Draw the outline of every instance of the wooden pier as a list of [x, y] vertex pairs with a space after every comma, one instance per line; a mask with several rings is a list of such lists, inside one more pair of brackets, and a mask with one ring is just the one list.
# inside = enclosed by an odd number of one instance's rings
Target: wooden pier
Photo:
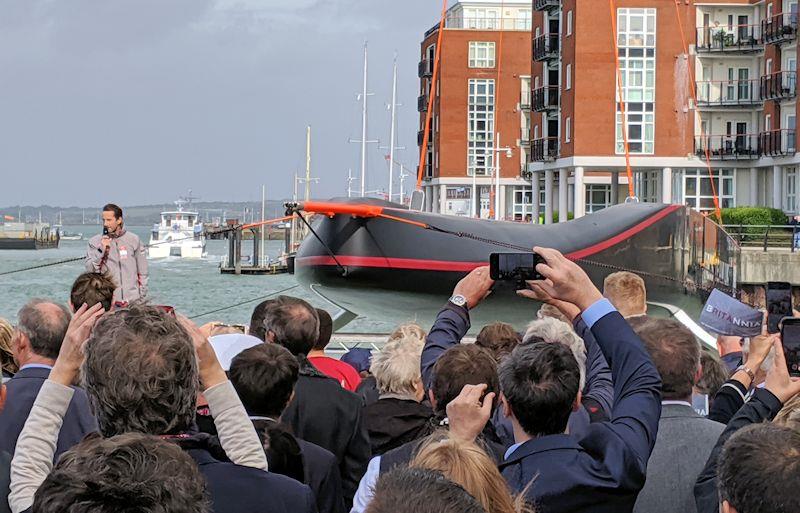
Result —
[[[284, 239], [286, 243], [283, 256], [275, 260], [270, 260], [265, 254], [263, 263], [261, 259], [261, 242], [260, 231], [261, 227], [244, 229], [243, 225], [233, 226], [228, 233], [228, 252], [220, 266], [220, 272], [224, 274], [247, 275], [267, 275], [293, 273], [294, 269], [294, 254], [290, 251], [289, 244], [290, 237], [287, 235]], [[252, 255], [242, 255], [242, 240], [251, 239], [252, 245]], [[243, 256], [247, 257], [243, 262]]]

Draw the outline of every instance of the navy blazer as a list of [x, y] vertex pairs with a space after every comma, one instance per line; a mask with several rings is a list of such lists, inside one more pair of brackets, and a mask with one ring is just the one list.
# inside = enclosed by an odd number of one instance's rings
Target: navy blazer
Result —
[[518, 447], [499, 468], [515, 493], [524, 492], [527, 500], [535, 505], [537, 513], [622, 513], [632, 511], [638, 494], [645, 482], [647, 462], [655, 444], [661, 410], [660, 377], [641, 341], [618, 312], [612, 311], [596, 322], [591, 330], [611, 368], [614, 385], [614, 402], [610, 421], [590, 424], [582, 437], [563, 434], [545, 436], [530, 440]]
[[[17, 440], [42, 385], [49, 375], [50, 370], [45, 368], [30, 367], [19, 371], [11, 380], [6, 383], [7, 391], [7, 400], [4, 408], [0, 415], [0, 451], [4, 451], [13, 456]], [[56, 459], [62, 453], [78, 443], [89, 433], [98, 431], [96, 419], [92, 413], [86, 393], [81, 388], [73, 387], [74, 393], [64, 418], [57, 442]]]
[[313, 494], [309, 487], [290, 478], [281, 475], [217, 460], [206, 450], [196, 448], [185, 451], [194, 459], [205, 478], [214, 513], [316, 513], [317, 510]]

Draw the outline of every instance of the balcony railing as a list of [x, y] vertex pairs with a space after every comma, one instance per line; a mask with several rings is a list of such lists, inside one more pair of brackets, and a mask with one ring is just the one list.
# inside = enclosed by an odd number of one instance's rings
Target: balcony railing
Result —
[[418, 97], [418, 112], [426, 112], [428, 107], [428, 96], [427, 94], [423, 94]]
[[796, 152], [796, 131], [793, 129], [778, 129], [759, 133], [759, 142], [761, 155], [774, 157], [779, 156], [794, 155]]
[[431, 77], [432, 75], [433, 67], [431, 59], [424, 59], [419, 62], [418, 69], [418, 78]]
[[[445, 29], [466, 30], [484, 30], [527, 31], [531, 31], [532, 27], [532, 19], [529, 17], [516, 16], [512, 17], [486, 16], [478, 17], [464, 17], [460, 15], [449, 15], [445, 21]], [[425, 32], [425, 38], [437, 32], [439, 28], [438, 23]]]
[[697, 82], [697, 100], [698, 106], [729, 106], [733, 107], [746, 106], [753, 106], [761, 103], [762, 99], [759, 93], [759, 81], [755, 79], [742, 80], [704, 81]]
[[520, 100], [520, 109], [523, 111], [530, 111], [532, 103], [531, 102], [531, 98], [532, 94], [530, 89], [525, 89], [521, 91]]
[[696, 29], [696, 48], [698, 52], [715, 52], [744, 53], [757, 52], [763, 50], [763, 43], [760, 36], [761, 28], [759, 25], [740, 25], [731, 27], [718, 26], [700, 27]]
[[756, 160], [759, 156], [759, 134], [735, 134], [733, 135], [706, 135], [695, 138], [695, 152], [699, 157], [704, 158], [708, 149], [708, 157], [713, 160]]
[[796, 97], [796, 72], [792, 71], [782, 71], [767, 75], [762, 76], [760, 80], [760, 95], [763, 100], [777, 100], [790, 99]]
[[533, 40], [533, 56], [535, 61], [539, 62], [557, 59], [559, 55], [559, 34], [544, 34]]
[[424, 137], [424, 130], [419, 130], [417, 134], [417, 144], [418, 146], [422, 146], [423, 145]]
[[533, 110], [537, 112], [541, 112], [557, 110], [559, 106], [559, 86], [543, 86], [533, 91]]
[[532, 141], [531, 148], [531, 160], [536, 162], [553, 161], [557, 159], [559, 154], [559, 141], [557, 137], [547, 137]]
[[774, 16], [761, 22], [761, 30], [764, 42], [769, 43], [778, 44], [793, 40], [797, 37], [798, 25], [798, 13], [783, 13]]
[[560, 7], [562, 1], [558, 0], [534, 0], [533, 7], [534, 5], [534, 10], [539, 11], [544, 11], [554, 9]]

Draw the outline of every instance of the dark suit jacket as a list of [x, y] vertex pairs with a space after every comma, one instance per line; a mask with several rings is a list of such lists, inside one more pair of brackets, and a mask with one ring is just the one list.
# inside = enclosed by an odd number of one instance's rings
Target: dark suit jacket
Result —
[[316, 513], [316, 505], [310, 487], [284, 476], [217, 460], [206, 450], [196, 448], [185, 450], [198, 465], [200, 471], [205, 477], [214, 513]]
[[696, 513], [694, 494], [694, 485], [703, 468], [725, 425], [707, 419], [697, 414], [692, 407], [687, 405], [663, 404], [656, 443], [648, 463], [646, 483], [639, 495], [634, 509], [634, 513], [672, 513], [678, 511], [685, 513]]
[[301, 358], [300, 375], [295, 388], [295, 396], [281, 416], [282, 423], [292, 427], [292, 432], [299, 438], [317, 445], [333, 453], [339, 465], [346, 508], [350, 509], [355, 492], [371, 457], [368, 434], [363, 421], [362, 402], [357, 395], [344, 389], [334, 380], [319, 372], [306, 359]]
[[647, 462], [655, 442], [661, 410], [660, 377], [641, 341], [618, 312], [611, 312], [595, 323], [591, 330], [612, 370], [615, 400], [610, 421], [591, 424], [582, 437], [563, 434], [545, 436], [527, 441], [516, 449], [499, 468], [514, 492], [525, 492], [526, 499], [535, 505], [537, 513], [624, 513], [632, 510], [638, 493], [644, 485]]
[[[20, 371], [10, 380], [6, 383], [7, 391], [7, 399], [5, 407], [0, 414], [0, 451], [5, 451], [13, 456], [17, 440], [42, 385], [49, 375], [50, 370], [43, 368], [27, 368]], [[58, 440], [56, 454], [56, 459], [62, 453], [81, 441], [85, 435], [98, 430], [97, 423], [91, 411], [86, 393], [81, 388], [73, 387], [75, 391], [65, 416]]]

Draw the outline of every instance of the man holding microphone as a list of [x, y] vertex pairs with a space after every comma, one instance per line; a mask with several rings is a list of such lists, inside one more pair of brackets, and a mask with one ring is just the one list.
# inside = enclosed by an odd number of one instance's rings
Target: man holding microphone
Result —
[[112, 278], [116, 286], [113, 297], [115, 303], [119, 302], [128, 303], [147, 295], [148, 269], [145, 251], [147, 250], [137, 235], [124, 229], [123, 213], [121, 208], [114, 204], [108, 204], [103, 207], [102, 215], [104, 228], [102, 235], [96, 235], [89, 240], [86, 261], [86, 271], [91, 272], [106, 273]]

